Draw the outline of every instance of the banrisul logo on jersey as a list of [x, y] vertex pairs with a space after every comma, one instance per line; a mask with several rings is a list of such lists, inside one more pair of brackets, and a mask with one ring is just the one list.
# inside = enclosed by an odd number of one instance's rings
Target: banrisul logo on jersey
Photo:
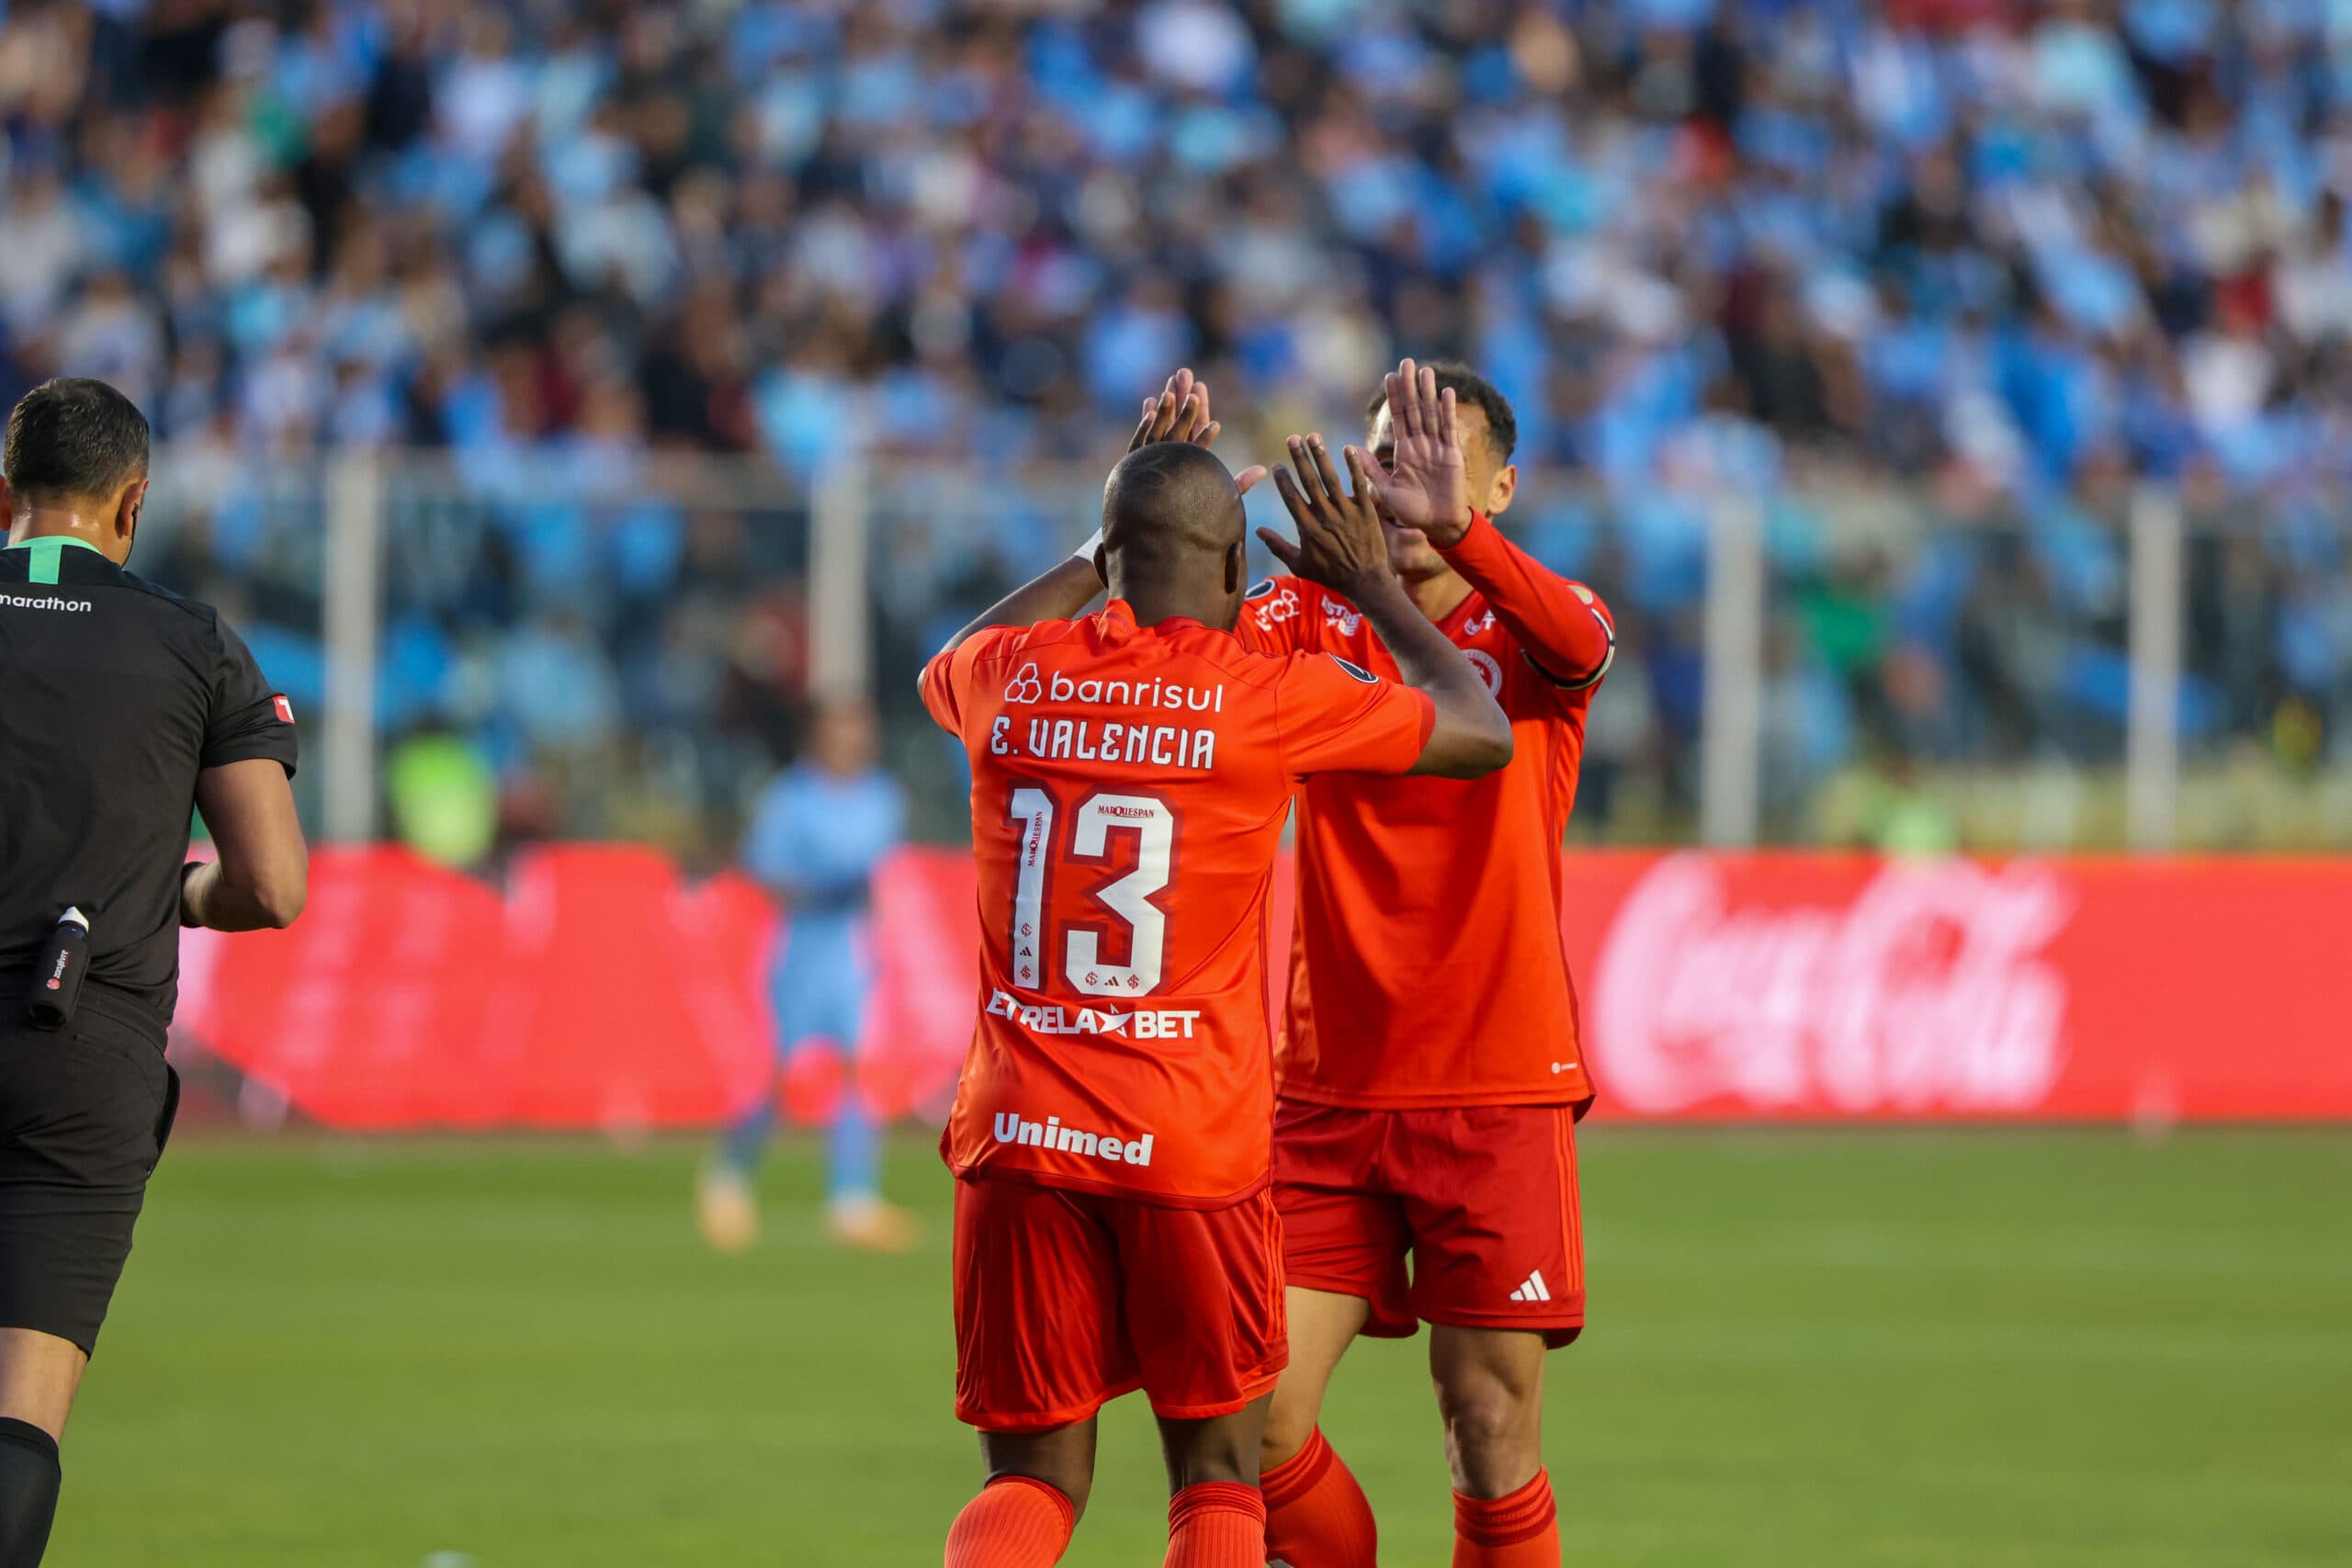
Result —
[[1030, 705], [1040, 701], [1045, 692], [1038, 665], [1033, 661], [1023, 666], [1008, 683], [1003, 692], [1003, 702], [1015, 705]]
[[1023, 665], [1003, 689], [1003, 701], [1008, 705], [1031, 705], [1045, 702], [1068, 705], [1221, 714], [1224, 706], [1225, 685], [1194, 686], [1159, 678], [1149, 680], [1073, 676], [1057, 670], [1046, 677], [1036, 662]]

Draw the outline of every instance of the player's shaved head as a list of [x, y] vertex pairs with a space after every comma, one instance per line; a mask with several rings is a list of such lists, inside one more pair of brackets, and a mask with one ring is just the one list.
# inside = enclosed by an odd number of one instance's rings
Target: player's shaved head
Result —
[[1174, 615], [1190, 616], [1216, 628], [1229, 629], [1238, 614], [1246, 521], [1239, 491], [1232, 475], [1210, 449], [1170, 440], [1148, 446], [1128, 454], [1105, 482], [1102, 513], [1104, 575], [1114, 595], [1128, 601], [1144, 625]]
[[1217, 556], [1243, 536], [1244, 514], [1236, 480], [1221, 461], [1206, 447], [1171, 441], [1149, 445], [1129, 454], [1112, 473], [1105, 486], [1102, 516], [1107, 552], [1137, 553], [1136, 559], [1159, 559], [1192, 555]]

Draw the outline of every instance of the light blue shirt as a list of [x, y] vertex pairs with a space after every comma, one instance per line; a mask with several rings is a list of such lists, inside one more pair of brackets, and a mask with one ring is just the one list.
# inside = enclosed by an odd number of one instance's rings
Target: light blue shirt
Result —
[[887, 773], [876, 769], [846, 780], [808, 763], [786, 769], [767, 785], [757, 803], [743, 851], [744, 866], [758, 881], [786, 900], [797, 927], [811, 921], [847, 921], [863, 912], [870, 897], [871, 877], [879, 861], [903, 840], [905, 806], [901, 786]]

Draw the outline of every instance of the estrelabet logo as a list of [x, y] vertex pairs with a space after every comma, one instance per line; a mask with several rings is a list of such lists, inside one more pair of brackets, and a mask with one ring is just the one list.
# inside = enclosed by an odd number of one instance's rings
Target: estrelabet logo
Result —
[[[1139, 1040], [1195, 1039], [1202, 1011], [1191, 1009], [1136, 1009], [1125, 1011], [1083, 1005], [1073, 1010], [1061, 1004], [1024, 1003], [1001, 989], [995, 990], [985, 1010], [988, 1016], [1004, 1018], [1037, 1034], [1099, 1037], [1119, 1035]], [[1089, 971], [1087, 980], [1093, 983], [1097, 974]], [[1135, 976], [1128, 976], [1128, 984], [1135, 984]]]

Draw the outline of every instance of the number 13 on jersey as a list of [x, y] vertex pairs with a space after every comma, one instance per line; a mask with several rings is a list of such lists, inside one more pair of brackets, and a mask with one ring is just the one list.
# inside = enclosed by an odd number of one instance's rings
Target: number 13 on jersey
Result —
[[1093, 892], [1093, 897], [1129, 929], [1127, 962], [1114, 964], [1102, 959], [1105, 931], [1080, 924], [1061, 934], [1061, 976], [1075, 991], [1087, 995], [1137, 997], [1153, 992], [1163, 977], [1167, 914], [1150, 900], [1170, 880], [1176, 821], [1173, 808], [1159, 796], [1101, 791], [1088, 795], [1070, 811], [1067, 846], [1057, 845], [1057, 803], [1045, 789], [1031, 784], [1012, 791], [1007, 819], [1020, 825], [1014, 907], [1010, 932], [1013, 983], [1027, 989], [1041, 990], [1056, 949], [1045, 901], [1050, 863], [1110, 865], [1115, 835], [1132, 833], [1138, 843], [1134, 870]]

